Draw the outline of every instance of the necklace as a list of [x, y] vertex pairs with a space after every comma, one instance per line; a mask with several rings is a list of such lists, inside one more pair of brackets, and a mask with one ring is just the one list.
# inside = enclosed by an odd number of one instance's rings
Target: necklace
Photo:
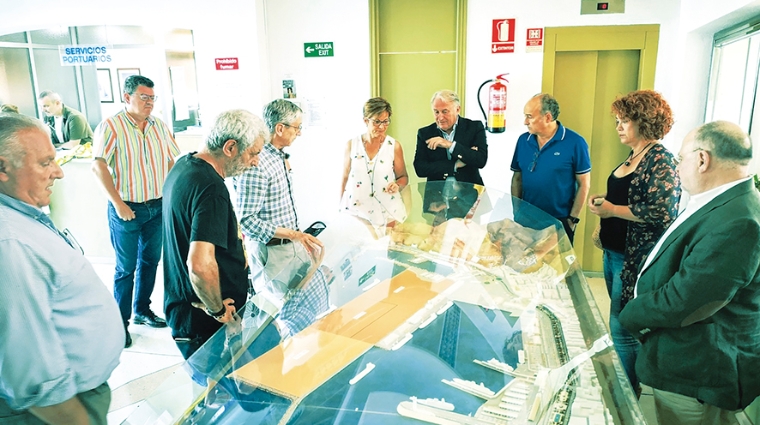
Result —
[[630, 166], [632, 161], [637, 157], [647, 150], [652, 144], [650, 141], [644, 148], [640, 150], [640, 152], [634, 155], [633, 153], [634, 151], [632, 150], [627, 160], [625, 161], [624, 162], [625, 166]]

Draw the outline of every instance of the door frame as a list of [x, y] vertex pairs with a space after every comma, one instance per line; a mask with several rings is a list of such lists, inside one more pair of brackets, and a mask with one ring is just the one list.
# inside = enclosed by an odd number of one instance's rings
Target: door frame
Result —
[[588, 26], [576, 27], [547, 27], [545, 33], [545, 39], [542, 86], [542, 92], [552, 93], [554, 88], [555, 57], [557, 52], [600, 51], [617, 50], [640, 50], [640, 56], [638, 89], [654, 89], [654, 83], [659, 37], [660, 24], [645, 25]]
[[[542, 93], [554, 94], [556, 53], [592, 51], [639, 50], [638, 90], [654, 88], [654, 84], [659, 38], [660, 24], [645, 25], [584, 26], [570, 27], [547, 27], [545, 31], [545, 41], [542, 76]], [[583, 225], [579, 225], [575, 233], [574, 250], [581, 266], [590, 265], [592, 260], [584, 261], [583, 253], [594, 252], [593, 256], [601, 258], [601, 251], [586, 250], [586, 244], [591, 244], [591, 234], [599, 220], [594, 217], [587, 220], [590, 214], [586, 214], [586, 208], [583, 208], [581, 215]], [[592, 188], [599, 178], [606, 179], [607, 175], [600, 175], [592, 163]], [[592, 134], [581, 134], [589, 143], [594, 137], [592, 125]]]
[[[462, 103], [461, 105], [460, 115], [465, 115], [465, 107], [464, 100], [466, 96], [465, 90], [466, 86], [466, 56], [467, 14], [468, 0], [457, 0], [456, 45], [456, 52], [455, 87], [450, 88], [458, 94]], [[380, 95], [380, 64], [379, 31], [379, 13], [378, 9], [380, 0], [369, 0], [370, 57], [370, 81], [371, 97], [375, 97]]]

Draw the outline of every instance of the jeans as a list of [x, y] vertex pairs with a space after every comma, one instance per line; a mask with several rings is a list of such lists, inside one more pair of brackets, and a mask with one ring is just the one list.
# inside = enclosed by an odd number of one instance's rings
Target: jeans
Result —
[[611, 301], [610, 306], [610, 331], [612, 339], [621, 362], [631, 384], [636, 392], [639, 383], [635, 370], [636, 359], [640, 348], [640, 342], [634, 338], [632, 334], [622, 327], [619, 321], [619, 316], [622, 309], [621, 303], [622, 289], [622, 284], [621, 275], [624, 259], [624, 254], [605, 249], [603, 254], [604, 276]]
[[[136, 314], [143, 315], [150, 311], [150, 300], [155, 284], [158, 264], [160, 259], [162, 247], [162, 203], [160, 198], [142, 203], [125, 202], [135, 212], [135, 219], [128, 221], [121, 220], [113, 206], [109, 201], [108, 209], [109, 225], [111, 242], [116, 254], [116, 265], [114, 279], [114, 295], [124, 322], [128, 323], [133, 309]], [[133, 304], [133, 288], [135, 293]]]

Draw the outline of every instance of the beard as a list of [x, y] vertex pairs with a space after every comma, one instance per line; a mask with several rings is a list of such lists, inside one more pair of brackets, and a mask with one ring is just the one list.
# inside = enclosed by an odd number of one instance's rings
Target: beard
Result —
[[225, 166], [225, 177], [233, 177], [238, 176], [244, 172], [249, 168], [243, 161], [242, 155], [238, 155], [230, 162]]

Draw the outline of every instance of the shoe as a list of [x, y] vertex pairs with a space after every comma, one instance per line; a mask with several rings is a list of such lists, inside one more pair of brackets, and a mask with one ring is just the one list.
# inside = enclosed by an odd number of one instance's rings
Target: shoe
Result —
[[130, 333], [125, 329], [126, 336], [125, 341], [125, 348], [129, 348], [132, 344], [133, 342]]
[[133, 323], [136, 324], [141, 324], [156, 328], [162, 328], [168, 326], [165, 320], [157, 316], [150, 309], [143, 315], [137, 314], [134, 316]]

